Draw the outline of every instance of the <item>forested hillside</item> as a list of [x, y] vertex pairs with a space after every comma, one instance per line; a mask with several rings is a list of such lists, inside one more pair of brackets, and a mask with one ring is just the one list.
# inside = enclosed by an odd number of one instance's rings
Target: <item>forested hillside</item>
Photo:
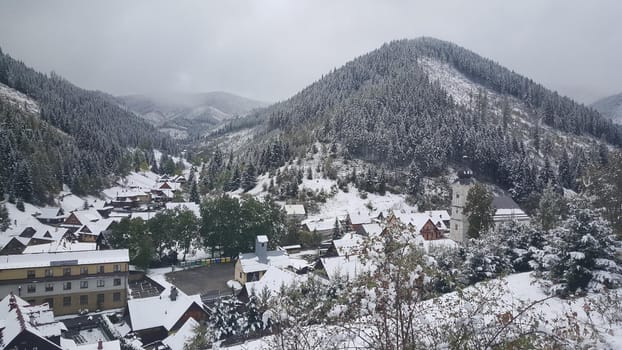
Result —
[[[115, 173], [119, 174], [129, 171], [135, 158], [145, 159], [154, 148], [175, 152], [176, 145], [171, 139], [156, 130], [146, 122], [110, 102], [110, 97], [102, 93], [80, 89], [53, 73], [48, 76], [30, 68], [0, 51], [0, 83], [4, 85], [0, 99], [0, 152], [3, 166], [0, 170], [0, 187], [3, 192], [26, 201], [45, 202], [66, 183], [77, 194], [92, 192], [101, 188], [107, 181], [107, 177]], [[130, 151], [141, 149], [147, 151], [139, 157], [140, 151]]]
[[[451, 43], [430, 38], [391, 42], [336, 69], [288, 100], [259, 111], [248, 118], [265, 121], [262, 128], [257, 128], [255, 142], [248, 145], [245, 160], [262, 172], [303, 153], [316, 141], [339, 144], [339, 154], [345, 158], [357, 158], [387, 169], [415, 169], [413, 176], [442, 174], [449, 166], [468, 165], [481, 177], [485, 177], [510, 190], [515, 199], [523, 203], [530, 200], [531, 194], [540, 192], [548, 183], [577, 190], [581, 185], [578, 179], [593, 163], [607, 163], [608, 148], [603, 141], [615, 146], [622, 146], [622, 127], [617, 126], [594, 110], [571, 100], [468, 50]], [[275, 145], [288, 151], [274, 154]]]

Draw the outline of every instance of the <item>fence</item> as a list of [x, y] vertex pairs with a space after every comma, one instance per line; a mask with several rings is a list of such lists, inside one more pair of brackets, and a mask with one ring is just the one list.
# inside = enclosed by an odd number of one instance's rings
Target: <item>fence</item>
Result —
[[229, 263], [233, 260], [229, 257], [223, 257], [221, 258], [208, 258], [193, 260], [182, 261], [179, 263], [179, 267], [182, 268], [187, 268], [204, 266], [208, 266], [214, 264]]

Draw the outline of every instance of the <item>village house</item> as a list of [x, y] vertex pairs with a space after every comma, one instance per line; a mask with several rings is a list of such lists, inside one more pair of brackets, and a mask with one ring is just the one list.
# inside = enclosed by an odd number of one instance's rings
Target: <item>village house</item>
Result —
[[333, 240], [332, 242], [332, 246], [329, 250], [327, 255], [336, 256], [347, 256], [358, 255], [362, 249], [365, 237], [356, 233], [352, 232], [344, 234], [342, 238]]
[[306, 212], [304, 206], [305, 205], [297, 204], [287, 204], [283, 206], [286, 213], [286, 217], [289, 221], [294, 222], [299, 222], [305, 219], [306, 217]]
[[130, 299], [127, 304], [127, 311], [129, 315], [130, 323], [132, 330], [140, 337], [142, 342], [146, 344], [165, 339], [174, 332], [180, 329], [191, 318], [199, 322], [206, 320], [208, 315], [198, 294], [189, 296], [180, 291], [174, 286], [170, 286], [163, 291], [160, 295], [146, 298]]
[[25, 299], [29, 303], [35, 305], [46, 303], [55, 310], [56, 316], [77, 313], [82, 310], [102, 310], [118, 308], [125, 306], [127, 297], [127, 285], [129, 258], [128, 249], [97, 251], [96, 255], [91, 251], [84, 251], [10, 255], [0, 256], [0, 263], [2, 270], [0, 277], [0, 295], [7, 295], [12, 292]]
[[61, 333], [67, 329], [62, 322], [55, 322], [54, 315], [48, 304], [36, 305], [32, 305], [13, 293], [10, 293], [0, 301], [0, 346], [4, 349], [42, 349], [59, 350], [64, 348], [61, 345]]
[[335, 229], [335, 223], [337, 219], [322, 219], [315, 221], [306, 221], [302, 223], [302, 228], [307, 231], [311, 233], [315, 233], [319, 234], [322, 239], [329, 239], [333, 238], [333, 234]]
[[44, 208], [40, 209], [38, 213], [32, 215], [43, 224], [53, 225], [62, 223], [65, 218], [64, 212], [62, 208], [54, 207]]
[[7, 255], [22, 254], [29, 246], [33, 246], [57, 242], [68, 235], [68, 230], [65, 228], [54, 227], [33, 222], [32, 225], [26, 226], [19, 235], [11, 237], [11, 238], [0, 251], [0, 255]]
[[364, 234], [363, 225], [372, 223], [372, 217], [369, 215], [360, 213], [359, 211], [355, 213], [348, 213], [345, 220], [347, 227], [347, 231], [354, 231], [360, 234]]
[[419, 234], [426, 240], [435, 240], [445, 238], [443, 233], [448, 231], [443, 219], [449, 216], [446, 212], [443, 214], [439, 213], [426, 212], [420, 212], [392, 211], [387, 217], [387, 227], [400, 227]]
[[261, 280], [267, 270], [271, 266], [282, 269], [286, 269], [290, 267], [294, 269], [299, 269], [304, 267], [308, 264], [303, 260], [290, 258], [286, 251], [281, 249], [268, 251], [268, 237], [264, 235], [256, 236], [255, 253], [240, 253], [235, 265], [234, 275], [234, 279], [243, 285], [247, 283]]
[[[251, 295], [271, 297], [277, 295], [282, 286], [289, 286], [303, 282], [307, 279], [307, 275], [299, 275], [293, 272], [272, 266], [269, 266], [268, 269], [260, 280], [246, 283], [238, 295], [239, 299], [245, 302], [249, 300]], [[268, 295], [263, 294], [268, 292]]]
[[363, 224], [362, 227], [362, 235], [370, 237], [374, 237], [379, 235], [382, 233], [383, 229], [381, 225], [377, 223], [372, 223], [370, 224]]
[[150, 193], [140, 190], [131, 190], [118, 193], [114, 199], [110, 201], [110, 205], [115, 208], [120, 208], [131, 209], [140, 207], [142, 205], [150, 203], [152, 199], [152, 197]]

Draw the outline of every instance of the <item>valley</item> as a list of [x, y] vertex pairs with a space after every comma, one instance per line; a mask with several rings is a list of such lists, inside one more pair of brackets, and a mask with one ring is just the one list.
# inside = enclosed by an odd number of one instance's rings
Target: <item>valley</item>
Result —
[[589, 107], [455, 43], [428, 37], [388, 42], [331, 70], [287, 99], [271, 104], [224, 92], [115, 95], [80, 88], [55, 73], [43, 74], [0, 50], [0, 290], [8, 308], [0, 314], [0, 345], [45, 349], [348, 349], [410, 349], [619, 348], [622, 344], [622, 238], [622, 126], [617, 123], [617, 97], [609, 97]]

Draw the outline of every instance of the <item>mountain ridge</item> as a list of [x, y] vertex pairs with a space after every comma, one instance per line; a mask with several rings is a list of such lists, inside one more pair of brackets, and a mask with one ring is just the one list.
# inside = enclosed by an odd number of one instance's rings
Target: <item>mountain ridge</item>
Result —
[[155, 148], [174, 153], [178, 149], [174, 141], [154, 128], [146, 122], [111, 102], [110, 96], [102, 92], [82, 89], [54, 73], [48, 75], [38, 72], [0, 50], [0, 132], [2, 136], [0, 144], [1, 164], [7, 164], [0, 171], [0, 194], [8, 193], [10, 197], [41, 203], [49, 202], [52, 195], [62, 189], [62, 185], [66, 184], [77, 194], [94, 193], [108, 182], [111, 175], [128, 172], [134, 159], [137, 163], [146, 162]]
[[[552, 180], [556, 186], [574, 189], [580, 187], [579, 178], [592, 161], [606, 161], [606, 150], [600, 139], [618, 147], [622, 144], [622, 128], [614, 125], [593, 109], [578, 103], [467, 49], [446, 41], [425, 37], [416, 39], [393, 41], [354, 59], [325, 75], [290, 98], [250, 114], [248, 118], [255, 131], [254, 140], [241, 147], [240, 154], [244, 161], [254, 163], [259, 171], [265, 171], [296, 157], [303, 157], [313, 143], [339, 144], [339, 152], [346, 159], [355, 158], [371, 163], [378, 167], [400, 171], [415, 166], [424, 176], [435, 176], [447, 171], [449, 166], [470, 166], [479, 176], [488, 178], [510, 191], [515, 199], [523, 204]], [[270, 155], [276, 146], [288, 150], [289, 157], [280, 157], [280, 163], [275, 163]]]

